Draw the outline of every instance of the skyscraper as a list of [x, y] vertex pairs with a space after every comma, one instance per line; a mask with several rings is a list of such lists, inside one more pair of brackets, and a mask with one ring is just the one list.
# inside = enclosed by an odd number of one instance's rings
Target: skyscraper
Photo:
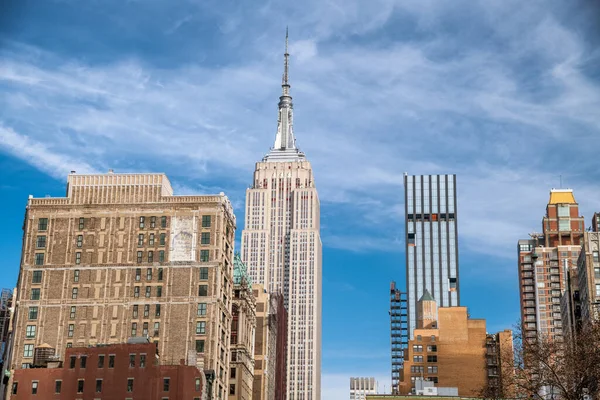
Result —
[[404, 175], [405, 195], [405, 219], [408, 316], [410, 338], [412, 339], [417, 317], [416, 308], [417, 302], [427, 290], [433, 296], [439, 307], [460, 306], [458, 255], [457, 209], [456, 202], [456, 175]]
[[518, 240], [518, 253], [521, 311], [521, 317], [525, 338], [534, 338], [540, 335], [545, 335], [553, 339], [561, 340], [563, 336], [561, 308], [561, 296], [566, 288], [567, 278], [570, 272], [577, 272], [577, 262], [581, 249], [581, 243], [584, 231], [584, 218], [579, 216], [578, 206], [571, 189], [551, 189], [546, 211], [542, 221], [542, 234], [531, 234], [531, 239]]
[[262, 160], [256, 164], [253, 183], [246, 193], [245, 229], [242, 234], [242, 259], [249, 268], [253, 282], [263, 285], [269, 293], [280, 292], [284, 294], [284, 303], [288, 311], [288, 345], [287, 366], [288, 400], [320, 400], [321, 336], [321, 273], [320, 205], [310, 163], [296, 145], [293, 129], [293, 107], [288, 76], [289, 57], [286, 37], [282, 91], [278, 106], [278, 127], [274, 146]]

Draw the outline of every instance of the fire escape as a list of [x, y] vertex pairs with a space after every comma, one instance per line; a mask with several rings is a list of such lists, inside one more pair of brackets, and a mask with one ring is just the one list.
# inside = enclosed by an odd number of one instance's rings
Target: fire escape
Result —
[[398, 395], [401, 376], [401, 371], [404, 367], [404, 352], [408, 345], [409, 334], [408, 331], [408, 321], [407, 298], [406, 293], [396, 289], [396, 283], [392, 282], [390, 288], [390, 307], [391, 329], [391, 350], [392, 372], [392, 394]]

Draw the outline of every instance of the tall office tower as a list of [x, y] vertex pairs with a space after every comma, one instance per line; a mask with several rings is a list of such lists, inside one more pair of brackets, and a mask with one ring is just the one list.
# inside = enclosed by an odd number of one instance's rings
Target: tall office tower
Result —
[[278, 125], [274, 147], [256, 166], [253, 183], [246, 193], [246, 205], [245, 228], [242, 234], [242, 259], [250, 269], [252, 281], [263, 285], [269, 293], [283, 292], [285, 305], [288, 311], [288, 349], [287, 368], [288, 400], [320, 400], [321, 348], [321, 284], [322, 266], [320, 230], [320, 206], [311, 166], [304, 154], [297, 148], [293, 130], [293, 108], [288, 77], [287, 35], [282, 90], [278, 106]]
[[577, 262], [581, 248], [581, 241], [584, 231], [584, 218], [579, 216], [578, 206], [571, 189], [552, 189], [546, 210], [546, 214], [542, 221], [542, 233], [531, 233], [531, 239], [518, 240], [518, 256], [521, 310], [521, 316], [524, 332], [526, 338], [534, 338], [540, 335], [546, 335], [552, 339], [563, 339], [563, 327], [561, 311], [561, 298], [567, 287], [567, 278], [570, 272], [577, 269]]
[[417, 302], [427, 290], [433, 296], [439, 307], [460, 306], [460, 288], [459, 284], [457, 210], [456, 199], [456, 175], [404, 175], [405, 193], [405, 229], [408, 311], [409, 333], [412, 340], [417, 318], [416, 308]]
[[[25, 214], [22, 258], [18, 282], [14, 348], [11, 369], [26, 368], [32, 363], [36, 349], [44, 343], [57, 350], [57, 355], [63, 360], [66, 348], [105, 344], [124, 343], [131, 337], [148, 337], [157, 342], [160, 355], [166, 360], [176, 362], [193, 354], [203, 369], [214, 371], [212, 399], [227, 399], [228, 392], [235, 219], [230, 203], [225, 195], [174, 196], [169, 180], [164, 174], [109, 174], [82, 175], [73, 173], [68, 176], [66, 198], [29, 198]], [[204, 324], [206, 331], [197, 329]]]
[[366, 395], [372, 395], [377, 394], [378, 384], [374, 377], [367, 377], [369, 378], [361, 377], [350, 378], [350, 400], [366, 400]]

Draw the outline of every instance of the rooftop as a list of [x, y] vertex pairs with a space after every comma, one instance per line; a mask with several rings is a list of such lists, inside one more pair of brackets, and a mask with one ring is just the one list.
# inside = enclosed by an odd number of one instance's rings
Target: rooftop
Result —
[[577, 204], [573, 194], [573, 189], [552, 189], [550, 192], [549, 204]]

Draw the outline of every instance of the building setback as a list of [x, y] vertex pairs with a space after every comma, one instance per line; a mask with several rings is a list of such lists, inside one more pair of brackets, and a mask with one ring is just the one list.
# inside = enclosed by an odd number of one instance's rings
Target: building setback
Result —
[[458, 253], [458, 225], [456, 175], [404, 175], [405, 195], [405, 216], [406, 272], [409, 332], [410, 338], [414, 338], [413, 331], [416, 327], [416, 303], [426, 291], [430, 293], [441, 307], [460, 306], [460, 295]]
[[[563, 324], [561, 312], [569, 316], [572, 312], [565, 309], [569, 299], [563, 300], [563, 307], [561, 311], [561, 298], [567, 287], [567, 282], [570, 272], [576, 273], [577, 263], [581, 248], [581, 240], [584, 230], [584, 220], [579, 215], [578, 205], [571, 189], [551, 189], [546, 211], [542, 221], [542, 234], [531, 234], [531, 239], [518, 241], [518, 254], [521, 312], [521, 319], [525, 337], [532, 339], [540, 335], [545, 335], [552, 339], [563, 340]], [[573, 283], [579, 278], [573, 278]]]
[[[491, 340], [487, 333], [485, 320], [469, 318], [466, 307], [437, 307], [437, 303], [429, 293], [425, 292], [417, 305], [417, 328], [414, 332], [415, 338], [409, 341], [400, 386], [400, 394], [415, 394], [417, 380], [421, 379], [431, 382], [440, 390], [457, 387], [459, 396], [475, 397], [489, 384], [488, 377], [494, 377], [502, 372], [499, 366], [491, 365], [495, 359], [488, 358], [488, 350]], [[508, 343], [500, 339], [498, 345]]]
[[320, 235], [320, 205], [311, 166], [306, 157], [297, 147], [293, 130], [293, 108], [288, 75], [287, 38], [286, 45], [282, 94], [279, 101], [278, 125], [275, 143], [270, 152], [256, 166], [253, 183], [246, 193], [246, 213], [245, 228], [242, 234], [242, 259], [250, 270], [252, 281], [264, 286], [268, 293], [283, 293], [285, 306], [288, 312], [287, 383], [287, 400], [320, 400], [321, 382], [322, 258], [322, 247]]
[[158, 347], [156, 343], [129, 343], [88, 347], [74, 347], [66, 350], [64, 362], [51, 357], [45, 360], [45, 366], [41, 368], [23, 369], [16, 370], [10, 392], [10, 399], [17, 400], [127, 399], [200, 400], [206, 397], [206, 376], [195, 364], [195, 353], [191, 360], [183, 359], [173, 365], [164, 365], [158, 355]]
[[[17, 288], [17, 305], [14, 329], [14, 346], [11, 369], [27, 368], [33, 361], [34, 348], [45, 343], [56, 349], [58, 357], [63, 357], [67, 348], [124, 342], [130, 337], [149, 337], [156, 342], [163, 359], [172, 362], [187, 358], [190, 351], [197, 354], [201, 369], [214, 372], [213, 399], [226, 399], [228, 392], [232, 293], [233, 251], [235, 220], [229, 200], [223, 194], [211, 196], [174, 196], [169, 180], [164, 174], [118, 174], [110, 173], [92, 175], [71, 173], [68, 177], [66, 198], [29, 198], [25, 214], [22, 259]], [[207, 326], [204, 334], [196, 329], [202, 321]]]

